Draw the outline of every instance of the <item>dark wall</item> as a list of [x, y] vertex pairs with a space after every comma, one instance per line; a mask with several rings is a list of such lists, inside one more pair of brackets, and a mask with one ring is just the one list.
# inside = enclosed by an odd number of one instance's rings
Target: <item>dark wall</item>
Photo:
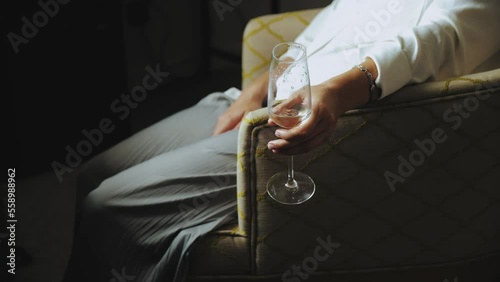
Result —
[[[8, 7], [2, 10], [4, 26], [3, 42], [7, 56], [7, 82], [10, 105], [7, 123], [16, 127], [11, 137], [12, 144], [7, 151], [9, 158], [7, 165], [17, 167], [18, 177], [51, 170], [51, 162], [56, 161], [63, 163], [67, 152], [65, 146], [75, 147], [84, 137], [80, 131], [97, 127], [100, 120], [110, 114], [109, 105], [126, 87], [120, 1], [69, 1], [66, 5], [53, 1], [44, 1], [53, 4], [46, 7], [50, 14], [35, 1], [18, 0], [8, 2]], [[116, 124], [116, 129], [105, 137], [98, 146], [93, 146], [90, 156], [106, 148], [128, 134], [128, 124]]]
[[[193, 104], [209, 92], [240, 85], [241, 35], [246, 24], [251, 18], [265, 14], [325, 6], [331, 0], [292, 1], [208, 0], [204, 1], [126, 0], [90, 1], [64, 0], [17, 0], [7, 2], [1, 12], [4, 51], [6, 55], [6, 82], [2, 90], [8, 98], [7, 118], [5, 124], [9, 145], [5, 148], [8, 167], [16, 167], [19, 177], [52, 171], [56, 165], [59, 170], [72, 170], [96, 154], [110, 147], [133, 133], [166, 116]], [[148, 68], [170, 73], [159, 86], [152, 90], [138, 108], [118, 112], [117, 107], [124, 105], [122, 94], [129, 94], [135, 86], [141, 85]], [[216, 9], [217, 2], [232, 6], [221, 18]]]

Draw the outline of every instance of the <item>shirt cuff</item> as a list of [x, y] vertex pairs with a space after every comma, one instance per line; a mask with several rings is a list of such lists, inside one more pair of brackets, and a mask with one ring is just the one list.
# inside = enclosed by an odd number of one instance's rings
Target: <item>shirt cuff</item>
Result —
[[375, 81], [377, 87], [381, 88], [381, 98], [385, 97], [400, 89], [411, 81], [412, 75], [411, 69], [405, 54], [401, 49], [401, 45], [396, 42], [392, 41], [388, 41], [375, 44], [364, 44], [359, 47], [359, 59], [362, 61], [369, 57], [373, 60], [377, 67], [378, 72], [378, 76]]

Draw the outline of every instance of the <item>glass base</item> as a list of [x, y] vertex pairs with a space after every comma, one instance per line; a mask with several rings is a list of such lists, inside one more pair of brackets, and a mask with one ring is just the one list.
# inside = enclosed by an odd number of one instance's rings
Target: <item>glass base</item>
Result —
[[294, 174], [294, 178], [297, 184], [294, 188], [293, 185], [288, 185], [288, 173], [285, 171], [277, 173], [270, 178], [267, 184], [267, 192], [270, 197], [274, 200], [280, 203], [289, 205], [293, 205], [300, 204], [310, 199], [314, 195], [315, 191], [315, 184], [313, 180], [307, 175], [301, 172], [295, 171]]

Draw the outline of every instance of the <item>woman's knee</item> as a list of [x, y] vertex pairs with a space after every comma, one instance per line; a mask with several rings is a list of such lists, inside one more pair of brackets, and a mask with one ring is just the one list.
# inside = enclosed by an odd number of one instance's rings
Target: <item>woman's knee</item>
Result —
[[110, 205], [111, 196], [107, 193], [103, 192], [102, 185], [101, 185], [89, 193], [85, 196], [81, 205], [80, 214], [84, 217], [88, 217], [99, 218], [103, 216], [109, 211]]
[[116, 173], [116, 168], [111, 167], [107, 162], [102, 160], [102, 158], [95, 158], [90, 160], [80, 167], [77, 173], [76, 180], [76, 191], [77, 203], [81, 203], [86, 196], [92, 191], [98, 187], [105, 179], [110, 177]]

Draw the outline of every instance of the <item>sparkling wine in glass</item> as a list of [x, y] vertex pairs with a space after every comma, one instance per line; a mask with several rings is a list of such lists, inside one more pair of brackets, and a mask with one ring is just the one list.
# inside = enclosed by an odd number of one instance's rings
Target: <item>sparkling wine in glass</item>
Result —
[[[304, 46], [300, 44], [292, 42], [284, 42], [277, 45], [273, 48], [271, 61], [268, 94], [268, 103], [267, 105], [269, 114], [274, 123], [283, 128], [292, 128], [299, 125], [309, 117], [311, 112], [311, 94], [306, 50]], [[311, 198], [315, 192], [315, 183], [307, 174], [294, 170], [293, 163], [293, 156], [288, 156], [288, 167], [287, 171], [279, 172], [272, 176], [267, 183], [267, 192], [271, 198], [280, 203], [291, 205], [300, 204]]]

